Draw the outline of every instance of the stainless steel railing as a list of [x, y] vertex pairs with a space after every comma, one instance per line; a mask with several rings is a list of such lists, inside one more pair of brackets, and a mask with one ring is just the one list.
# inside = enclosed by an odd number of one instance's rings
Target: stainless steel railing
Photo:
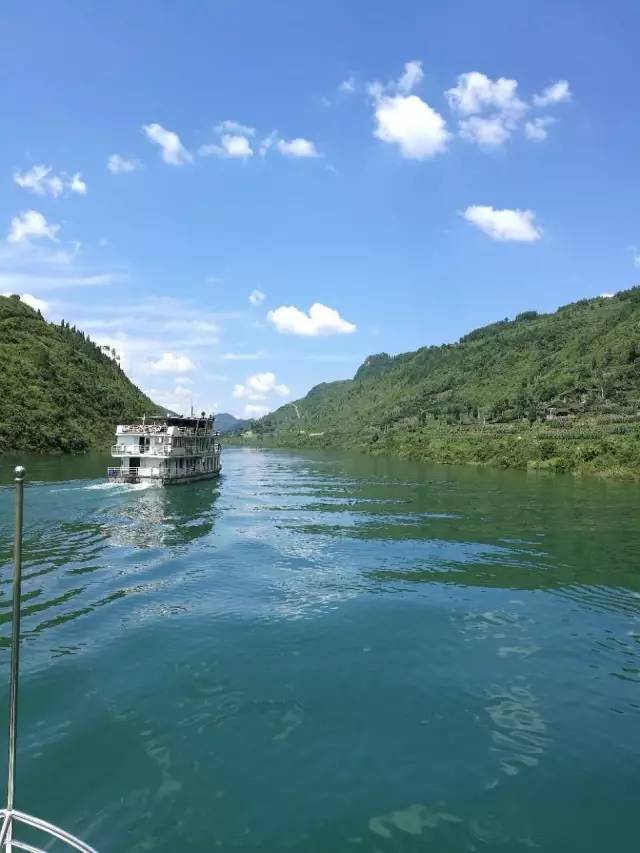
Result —
[[21, 823], [41, 831], [47, 837], [46, 846], [53, 838], [61, 841], [71, 848], [86, 853], [97, 853], [94, 849], [84, 842], [65, 831], [48, 822], [18, 810], [14, 808], [17, 752], [20, 626], [23, 517], [25, 468], [17, 466], [14, 471], [15, 494], [14, 543], [14, 562], [9, 700], [8, 761], [7, 806], [0, 810], [0, 850], [10, 853], [15, 849], [29, 851], [33, 853], [46, 853], [43, 849], [21, 841], [15, 837], [15, 831]]
[[209, 448], [205, 449], [189, 446], [178, 446], [167, 444], [145, 447], [140, 447], [128, 445], [122, 445], [116, 444], [111, 447], [111, 455], [116, 457], [125, 456], [130, 456], [135, 457], [140, 456], [155, 457], [160, 456], [164, 457], [195, 456], [209, 455], [212, 453], [219, 453], [221, 449], [220, 443], [215, 443]]

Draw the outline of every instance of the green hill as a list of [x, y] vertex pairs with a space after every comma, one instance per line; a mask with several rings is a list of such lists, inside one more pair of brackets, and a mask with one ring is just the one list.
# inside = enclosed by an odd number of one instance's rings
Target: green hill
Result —
[[225, 434], [231, 432], [236, 432], [241, 430], [248, 424], [247, 420], [239, 419], [229, 413], [218, 413], [216, 415], [215, 422], [216, 428], [220, 433]]
[[282, 407], [251, 426], [258, 439], [275, 445], [345, 447], [377, 453], [388, 452], [438, 462], [466, 462], [568, 470], [586, 470], [626, 476], [640, 476], [640, 286], [611, 297], [582, 300], [545, 315], [530, 311], [471, 332], [455, 344], [427, 347], [392, 357], [384, 353], [368, 357], [352, 380], [317, 385], [305, 398]]
[[18, 297], [0, 297], [0, 452], [11, 450], [26, 450], [40, 452], [81, 452], [91, 448], [106, 448], [112, 443], [116, 423], [156, 410], [156, 405], [131, 383], [115, 360], [105, 353], [83, 333], [64, 323], [57, 325], [45, 321], [39, 313], [20, 301]]

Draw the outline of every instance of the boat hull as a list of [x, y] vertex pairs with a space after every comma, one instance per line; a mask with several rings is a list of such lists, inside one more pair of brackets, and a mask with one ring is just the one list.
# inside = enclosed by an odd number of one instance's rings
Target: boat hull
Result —
[[131, 474], [119, 474], [115, 476], [109, 475], [108, 479], [111, 482], [122, 484], [139, 484], [146, 483], [159, 486], [176, 485], [184, 484], [204, 480], [215, 479], [220, 476], [221, 470], [204, 472], [189, 475], [166, 477], [168, 476], [142, 476]]

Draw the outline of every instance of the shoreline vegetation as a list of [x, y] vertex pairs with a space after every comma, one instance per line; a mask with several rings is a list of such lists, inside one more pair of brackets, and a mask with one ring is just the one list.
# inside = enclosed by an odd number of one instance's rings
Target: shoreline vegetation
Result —
[[56, 454], [75, 453], [109, 448], [112, 444], [116, 424], [156, 411], [157, 406], [129, 380], [118, 362], [115, 352], [96, 344], [83, 332], [63, 321], [59, 325], [47, 322], [41, 314], [15, 296], [0, 297], [0, 449], [0, 453], [19, 451]]
[[227, 444], [295, 448], [337, 448], [379, 455], [385, 454], [437, 463], [493, 465], [508, 468], [592, 474], [622, 479], [640, 480], [640, 286], [608, 296], [572, 303], [547, 316], [530, 311], [470, 332], [454, 344], [429, 347], [391, 357], [386, 352], [368, 357], [352, 379], [318, 385], [306, 395], [225, 438]]
[[[575, 302], [544, 316], [532, 310], [473, 331], [456, 342], [392, 356], [382, 352], [367, 358], [352, 379], [319, 384], [301, 399], [285, 405], [260, 420], [244, 422], [225, 435], [225, 444], [290, 448], [340, 449], [440, 463], [490, 465], [508, 468], [593, 474], [640, 481], [640, 286], [609, 296]], [[155, 411], [158, 407], [127, 379], [115, 356], [66, 323], [51, 324], [17, 297], [0, 297], [0, 453], [22, 451], [59, 454], [109, 448], [115, 424]]]

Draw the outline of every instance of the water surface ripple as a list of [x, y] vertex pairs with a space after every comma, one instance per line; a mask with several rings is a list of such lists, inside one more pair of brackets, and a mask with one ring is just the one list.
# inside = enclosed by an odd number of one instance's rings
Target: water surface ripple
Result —
[[[637, 849], [637, 788], [640, 777], [640, 536], [637, 522], [638, 486], [582, 479], [421, 465], [346, 455], [229, 449], [220, 481], [161, 489], [104, 484], [104, 458], [30, 459], [26, 507], [21, 716], [18, 805], [62, 824], [104, 851], [371, 851], [577, 850], [586, 853]], [[5, 687], [1, 712], [6, 713], [10, 606], [12, 489], [0, 485], [0, 664]], [[14, 459], [0, 456], [0, 483], [8, 484]]]

